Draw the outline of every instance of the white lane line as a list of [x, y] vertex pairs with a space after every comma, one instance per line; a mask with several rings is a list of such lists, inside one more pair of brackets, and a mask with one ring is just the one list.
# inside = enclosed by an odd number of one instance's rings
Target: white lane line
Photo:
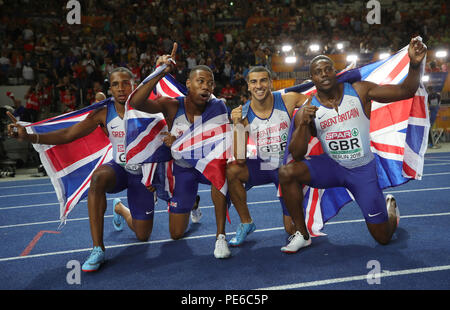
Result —
[[[0, 198], [6, 198], [24, 196], [45, 195], [50, 194], [54, 194], [56, 197], [56, 192], [54, 191], [47, 192], [49, 191], [45, 192], [38, 192], [26, 193], [16, 194], [0, 195]], [[275, 188], [274, 184], [266, 184], [268, 185], [263, 185], [252, 187], [255, 188], [260, 188], [273, 187], [275, 190]], [[199, 193], [206, 192], [210, 192], [210, 189], [201, 189], [203, 190], [198, 190]], [[1, 187], [0, 190], [2, 189]]]
[[435, 163], [431, 164], [424, 164], [424, 166], [438, 166], [449, 165], [450, 163]]
[[[15, 224], [0, 226], [0, 229], [5, 228], [10, 228], [28, 226], [36, 225], [49, 224], [56, 223], [60, 223], [60, 220], [51, 220], [53, 221], [34, 222], [18, 224]], [[270, 200], [264, 201], [250, 202], [246, 203], [249, 205], [266, 204], [279, 202], [278, 198], [277, 200]], [[81, 218], [67, 219], [66, 223], [67, 222], [76, 221], [90, 220], [89, 219], [88, 217], [85, 217]], [[213, 207], [215, 206], [211, 205], [209, 206], [205, 206], [199, 207], [200, 209], [204, 209], [215, 208]], [[155, 213], [167, 213], [167, 210], [156, 210]], [[108, 218], [114, 216], [112, 215], [105, 215], [104, 218]]]
[[401, 190], [387, 191], [387, 189], [384, 193], [388, 194], [391, 193], [397, 193], [414, 192], [429, 191], [442, 190], [446, 190], [450, 189], [450, 187], [441, 187], [437, 188], [423, 188], [417, 189]]
[[[50, 206], [58, 206], [60, 203], [45, 203], [43, 204], [22, 205], [20, 206], [0, 207], [0, 211], [5, 210], [25, 208], [33, 207]], [[397, 193], [421, 191], [436, 190], [443, 190], [450, 189], [450, 187], [442, 187], [440, 188], [430, 188], [418, 189], [414, 189], [399, 191], [387, 191], [384, 193]], [[422, 176], [430, 176], [445, 175], [450, 174], [450, 172], [440, 172], [438, 173], [426, 174]], [[256, 186], [253, 188], [259, 188], [274, 187], [272, 183], [267, 185]], [[198, 193], [206, 192], [210, 192], [209, 188], [204, 190], [199, 190]], [[20, 196], [23, 194], [18, 194], [14, 195], [7, 195], [8, 197], [13, 196]], [[116, 197], [123, 200], [128, 198], [125, 196], [121, 197]], [[41, 193], [31, 193], [25, 195], [36, 195]], [[107, 201], [113, 200], [115, 198], [107, 198]], [[80, 201], [80, 203], [88, 201], [85, 199]], [[53, 192], [45, 192], [46, 194], [51, 193], [55, 193]], [[7, 196], [0, 196], [2, 198]]]
[[18, 197], [21, 196], [30, 196], [41, 195], [54, 194], [56, 197], [56, 192], [54, 191], [51, 191], [47, 192], [37, 192], [27, 193], [17, 194], [1, 195], [0, 198]]
[[27, 187], [45, 186], [52, 186], [52, 183], [40, 183], [36, 184], [31, 184], [23, 185], [5, 186], [0, 186], [0, 190], [7, 189], [28, 188]]
[[[55, 255], [83, 252], [91, 251], [93, 248], [85, 248], [83, 249], [78, 249], [45, 253], [23, 256], [0, 258], [0, 262], [39, 257]], [[157, 240], [144, 242], [139, 242], [129, 243], [107, 246], [104, 248], [119, 248], [131, 246], [145, 245], [150, 244], [154, 244], [175, 241], [172, 239], [165, 239], [161, 240]], [[449, 216], [450, 212], [445, 213], [426, 214], [414, 215], [409, 215], [401, 216], [401, 219], [412, 218], [426, 217], [439, 216]], [[364, 222], [364, 219], [358, 219], [356, 220], [348, 220], [329, 222], [325, 225], [338, 224], [344, 224], [351, 223]], [[207, 235], [191, 236], [182, 238], [182, 240], [188, 240], [208, 238], [217, 236], [214, 234], [205, 234]], [[284, 227], [274, 227], [272, 228], [258, 229], [253, 232], [267, 232], [271, 231], [284, 230]], [[234, 235], [236, 232], [226, 232], [227, 235]]]
[[309, 287], [313, 287], [347, 282], [356, 281], [368, 280], [368, 276], [372, 279], [405, 275], [415, 274], [419, 274], [429, 272], [441, 271], [450, 270], [450, 265], [445, 265], [441, 266], [437, 266], [421, 268], [408, 269], [395, 271], [391, 271], [385, 270], [380, 273], [369, 274], [361, 275], [321, 280], [317, 281], [303, 282], [292, 284], [260, 288], [255, 290], [282, 290], [304, 288]]
[[[437, 188], [430, 188], [416, 189], [402, 190], [386, 191], [383, 193], [388, 194], [406, 193], [413, 192], [430, 191], [441, 190], [446, 190], [450, 189], [450, 187], [441, 187]], [[4, 228], [8, 228], [24, 226], [37, 225], [53, 223], [59, 223], [59, 220], [53, 220], [55, 221], [35, 222], [0, 226], [0, 229]], [[252, 202], [248, 202], [247, 205], [260, 204], [275, 203], [279, 202], [278, 198], [277, 200], [272, 200]], [[75, 221], [86, 220], [89, 218], [78, 218], [74, 219], [69, 219], [66, 221]], [[23, 205], [18, 207], [8, 207], [0, 208], [0, 212], [2, 210], [24, 207]], [[201, 209], [213, 208], [213, 206], [202, 206]], [[155, 211], [155, 213], [167, 212], [165, 209], [160, 211]], [[41, 204], [44, 205], [59, 205], [57, 204]], [[105, 215], [105, 217], [110, 217], [113, 215]], [[120, 197], [121, 199], [125, 199], [127, 197]], [[110, 198], [106, 200], [113, 200], [113, 198]], [[33, 205], [36, 206], [42, 206], [40, 205]]]

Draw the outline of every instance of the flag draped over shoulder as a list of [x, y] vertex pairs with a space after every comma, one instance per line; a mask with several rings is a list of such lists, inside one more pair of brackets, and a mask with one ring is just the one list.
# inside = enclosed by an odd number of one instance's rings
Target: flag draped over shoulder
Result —
[[[170, 149], [163, 144], [160, 134], [163, 132], [168, 132], [167, 124], [162, 113], [152, 114], [136, 110], [130, 106], [129, 101], [140, 87], [145, 84], [164, 70], [165, 66], [160, 66], [157, 70], [144, 80], [129, 97], [126, 104], [125, 114], [124, 118], [125, 122], [126, 140], [126, 160], [128, 164], [136, 164], [162, 162], [170, 160]], [[173, 98], [186, 95], [187, 91], [185, 87], [179, 83], [170, 75], [166, 75], [159, 81], [148, 98], [152, 100], [164, 96]]]
[[[382, 189], [403, 184], [413, 179], [421, 179], [423, 170], [424, 158], [428, 142], [428, 133], [430, 125], [427, 105], [427, 94], [421, 82], [414, 96], [409, 99], [383, 104], [376, 102], [372, 102], [372, 106], [370, 126], [371, 149], [375, 156], [379, 183]], [[353, 200], [351, 193], [344, 188], [319, 189], [303, 186], [304, 197], [303, 204], [307, 228], [312, 236], [324, 235], [321, 230], [326, 222], [338, 213], [345, 204]], [[390, 57], [361, 67], [340, 73], [337, 81], [352, 83], [359, 80], [369, 81], [379, 84], [400, 84], [408, 74], [409, 66], [408, 45]], [[296, 91], [309, 95], [316, 92], [313, 82], [284, 89], [282, 92]], [[306, 156], [318, 155], [324, 152], [317, 137], [312, 137], [309, 143]], [[285, 165], [293, 160], [290, 153], [286, 152], [284, 160]], [[294, 123], [292, 121], [288, 138], [289, 143], [294, 127]], [[421, 76], [423, 75], [425, 60], [423, 60], [421, 70]]]
[[[171, 181], [166, 177], [172, 173], [167, 174], [167, 170], [172, 168], [168, 163], [172, 158], [170, 149], [163, 142], [163, 137], [160, 133], [168, 132], [168, 128], [167, 123], [162, 113], [152, 114], [140, 111], [135, 109], [129, 104], [130, 100], [138, 89], [163, 71], [167, 65], [161, 65], [154, 72], [145, 79], [140, 84], [129, 97], [126, 103], [124, 116], [126, 136], [126, 158], [127, 164], [142, 164], [143, 172], [142, 183], [147, 186], [154, 185], [157, 189], [157, 193], [159, 198], [166, 200], [170, 197], [169, 185]], [[149, 99], [154, 100], [162, 96], [174, 98], [187, 95], [187, 88], [178, 82], [171, 75], [167, 74], [157, 83], [154, 89], [150, 94]], [[161, 169], [164, 164], [166, 169]], [[155, 184], [154, 180], [159, 180]]]
[[[60, 206], [60, 216], [61, 224], [65, 223], [68, 215], [78, 202], [86, 197], [89, 187], [92, 174], [96, 168], [112, 159], [112, 146], [108, 138], [99, 126], [89, 135], [66, 144], [58, 145], [54, 145], [32, 144], [39, 155], [42, 163], [54, 187]], [[69, 127], [85, 119], [92, 111], [106, 106], [110, 103], [114, 103], [112, 97], [105, 100], [82, 109], [31, 124], [24, 124], [28, 133], [32, 133], [41, 134]]]
[[222, 194], [227, 195], [227, 185], [225, 172], [227, 161], [231, 156], [232, 148], [232, 132], [229, 123], [227, 108], [222, 100], [212, 98], [207, 102], [205, 110], [201, 116], [195, 118], [193, 124], [172, 144], [172, 154], [175, 159], [182, 159], [204, 175]]

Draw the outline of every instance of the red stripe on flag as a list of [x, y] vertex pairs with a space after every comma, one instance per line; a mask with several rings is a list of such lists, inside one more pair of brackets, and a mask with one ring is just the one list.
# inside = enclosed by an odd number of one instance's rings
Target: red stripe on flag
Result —
[[371, 144], [376, 150], [384, 152], [402, 155], [404, 155], [404, 147], [402, 147], [391, 145], [380, 143], [378, 143], [371, 141]]
[[147, 146], [160, 132], [164, 127], [166, 125], [166, 121], [163, 119], [158, 122], [151, 130], [148, 135], [144, 136], [140, 142], [134, 147], [127, 152], [126, 156], [126, 160], [128, 161], [139, 153], [143, 151]]
[[156, 166], [156, 164], [151, 164], [151, 170], [149, 175], [145, 183], [146, 188], [147, 187], [151, 185], [151, 182], [154, 169]]
[[412, 117], [421, 118], [426, 118], [426, 109], [425, 100], [424, 96], [414, 96], [412, 99], [412, 104], [410, 116]]
[[168, 85], [168, 83], [165, 79], [161, 79], [159, 83], [161, 88], [165, 95], [173, 98], [181, 96], [183, 95], [178, 94], [180, 93], [177, 93], [171, 89]]
[[212, 184], [214, 186], [220, 191], [220, 189], [224, 186], [225, 182], [226, 159], [213, 159], [207, 164], [202, 173]]
[[382, 85], [391, 83], [401, 72], [409, 62], [410, 61], [408, 53], [407, 52], [396, 66], [389, 74], [384, 80], [383, 82], [379, 83], [379, 85]]
[[404, 161], [403, 162], [403, 170], [406, 174], [408, 176], [412, 178], [416, 178], [417, 174], [417, 172], [412, 168]]
[[135, 110], [129, 103], [129, 101], [127, 101], [127, 108], [126, 106], [127, 110], [128, 111]]
[[[323, 149], [321, 144], [319, 140], [316, 139], [315, 144], [310, 150], [310, 152], [306, 155], [319, 155], [323, 153]], [[312, 137], [311, 138], [309, 143], [312, 143], [312, 140], [316, 138]]]
[[99, 151], [109, 144], [111, 143], [100, 127], [99, 127], [86, 137], [84, 137], [67, 144], [57, 145], [49, 149], [45, 152], [50, 161], [57, 172]]
[[[89, 183], [90, 185], [90, 181], [92, 177], [92, 173], [91, 176], [85, 180], [83, 184], [76, 193], [71, 200], [66, 203], [65, 208], [64, 215], [66, 215], [68, 211], [70, 206], [72, 203], [84, 189]], [[104, 162], [109, 151], [112, 147], [112, 144], [107, 150], [101, 160], [97, 166], [97, 167], [101, 166]]]
[[310, 232], [311, 236], [313, 236], [315, 237], [316, 235], [312, 233], [312, 227], [314, 223], [314, 216], [315, 212], [318, 202], [319, 197], [319, 193], [318, 189], [312, 188], [310, 188], [310, 196], [312, 191], [312, 200], [310, 208], [308, 221], [307, 224], [308, 231]]
[[408, 99], [391, 103], [382, 107], [371, 112], [370, 132], [376, 131], [409, 119], [411, 109], [412, 99]]

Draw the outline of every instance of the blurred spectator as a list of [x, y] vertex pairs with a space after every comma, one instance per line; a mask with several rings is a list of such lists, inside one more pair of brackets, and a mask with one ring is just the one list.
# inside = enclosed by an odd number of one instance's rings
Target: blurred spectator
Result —
[[10, 68], [10, 64], [11, 64], [10, 60], [8, 56], [7, 50], [3, 49], [1, 50], [0, 61], [0, 84], [6, 84], [8, 80], [8, 76]]
[[36, 89], [36, 85], [32, 85], [29, 89], [25, 96], [26, 101], [26, 105], [25, 108], [30, 119], [30, 122], [34, 122], [38, 121], [38, 115], [40, 111], [40, 107], [38, 90]]
[[41, 117], [44, 118], [48, 118], [50, 115], [51, 110], [55, 108], [53, 107], [54, 95], [54, 87], [50, 80], [46, 75], [42, 80], [42, 82], [37, 84], [38, 95], [40, 106]]
[[188, 77], [189, 71], [188, 67], [187, 69], [186, 61], [179, 61], [178, 63], [177, 61], [176, 71], [174, 72], [174, 76], [177, 81], [184, 85], [185, 84]]
[[223, 99], [224, 97], [227, 101], [232, 101], [234, 100], [236, 95], [237, 95], [237, 90], [229, 83], [227, 83], [222, 89], [220, 95]]
[[34, 61], [32, 58], [31, 53], [27, 52], [23, 61], [22, 72], [22, 76], [24, 80], [24, 83], [28, 85], [32, 85], [34, 83], [35, 71], [36, 66]]
[[70, 112], [75, 110], [76, 104], [76, 100], [72, 90], [70, 89], [66, 89], [68, 90], [63, 91], [61, 95], [62, 111], [64, 113]]
[[138, 84], [140, 83], [141, 79], [141, 68], [138, 63], [136, 59], [137, 58], [132, 58], [127, 67], [130, 69], [133, 74], [135, 82]]
[[50, 72], [50, 66], [43, 56], [39, 56], [39, 59], [37, 63], [36, 70], [38, 80], [36, 81], [41, 82], [42, 82], [44, 78], [45, 77], [49, 76]]
[[21, 101], [22, 100], [17, 99], [12, 92], [7, 92], [6, 95], [12, 100], [13, 104], [13, 113], [12, 113], [17, 120], [20, 121], [30, 122], [32, 120], [31, 119], [27, 110], [22, 106]]
[[[152, 67], [151, 60], [146, 58], [140, 69], [140, 74], [141, 80], [145, 79], [146, 77], [150, 75], [153, 70], [153, 65]], [[177, 81], [181, 82], [183, 81], [179, 80]]]
[[191, 69], [197, 65], [197, 60], [193, 51], [191, 51], [186, 59], [188, 69]]
[[72, 71], [69, 64], [66, 62], [66, 58], [62, 57], [61, 57], [57, 65], [53, 70], [54, 72], [54, 76], [56, 80], [60, 80], [64, 77], [68, 75], [72, 75]]

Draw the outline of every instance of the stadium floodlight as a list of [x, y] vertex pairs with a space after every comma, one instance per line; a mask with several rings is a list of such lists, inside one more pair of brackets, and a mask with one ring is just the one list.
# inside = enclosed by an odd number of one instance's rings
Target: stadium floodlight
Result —
[[342, 50], [344, 48], [344, 44], [340, 42], [341, 43], [337, 43], [336, 45], [337, 49]]
[[428, 82], [429, 80], [429, 75], [424, 75], [422, 78], [422, 82]]
[[446, 58], [447, 56], [447, 51], [445, 50], [438, 50], [437, 52], [436, 50], [435, 56], [438, 58]]
[[379, 54], [379, 58], [380, 60], [388, 58], [390, 55], [390, 53], [384, 52]]
[[285, 57], [285, 63], [290, 64], [296, 63], [297, 61], [297, 57], [295, 56], [289, 56]]
[[282, 51], [284, 52], [288, 52], [292, 50], [292, 46], [287, 44], [282, 46]]
[[309, 49], [313, 52], [318, 52], [320, 50], [320, 46], [317, 44], [311, 44], [309, 47]]
[[358, 60], [358, 56], [355, 54], [348, 54], [346, 58], [347, 62], [351, 62], [356, 61]]

